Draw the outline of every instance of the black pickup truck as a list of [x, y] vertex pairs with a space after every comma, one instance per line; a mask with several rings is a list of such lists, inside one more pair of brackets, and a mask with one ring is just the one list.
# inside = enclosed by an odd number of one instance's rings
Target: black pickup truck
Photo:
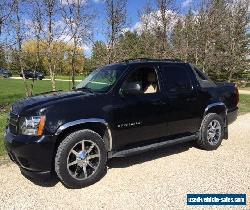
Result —
[[107, 159], [115, 157], [122, 157], [144, 151], [182, 142], [195, 141], [200, 148], [207, 150], [213, 150], [218, 148], [222, 140], [228, 138], [228, 125], [237, 118], [239, 96], [237, 87], [233, 84], [224, 83], [216, 84], [203, 73], [191, 64], [176, 60], [163, 60], [142, 59], [138, 60], [129, 60], [103, 67], [94, 71], [71, 91], [67, 92], [58, 91], [27, 98], [16, 102], [12, 107], [9, 117], [9, 121], [6, 128], [5, 141], [6, 148], [11, 159], [20, 166], [21, 171], [29, 175], [45, 175], [54, 171], [62, 182], [69, 188], [80, 188], [94, 183], [100, 179], [106, 168]]

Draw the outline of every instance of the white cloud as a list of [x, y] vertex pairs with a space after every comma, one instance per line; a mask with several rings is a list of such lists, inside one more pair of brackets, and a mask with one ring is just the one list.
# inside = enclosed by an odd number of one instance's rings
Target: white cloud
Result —
[[[147, 30], [151, 30], [161, 26], [161, 14], [159, 10], [157, 11], [149, 13], [151, 14], [144, 15], [141, 17], [141, 21], [137, 22], [130, 28], [126, 28], [122, 31], [129, 31], [127, 30], [133, 31], [137, 31], [138, 33], [142, 33], [145, 29]], [[166, 16], [169, 21], [168, 28], [168, 30], [172, 30], [173, 27], [180, 17], [177, 13], [171, 10], [169, 10], [166, 12]]]
[[188, 7], [192, 4], [193, 0], [184, 0], [182, 3], [182, 8], [184, 8]]
[[[64, 5], [70, 4], [74, 4], [78, 3], [78, 0], [60, 0], [61, 4]], [[80, 0], [80, 4], [85, 4], [87, 0]]]
[[194, 16], [195, 16], [199, 15], [199, 11], [197, 10], [191, 10]]
[[87, 52], [92, 50], [92, 47], [88, 45], [84, 44], [83, 46], [84, 52]]

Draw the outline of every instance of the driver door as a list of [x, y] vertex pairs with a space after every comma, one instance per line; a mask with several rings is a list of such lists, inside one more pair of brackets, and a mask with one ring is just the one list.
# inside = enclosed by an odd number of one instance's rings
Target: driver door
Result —
[[[157, 69], [154, 65], [140, 66], [130, 71], [130, 72], [126, 77], [119, 90], [119, 93], [116, 97], [115, 102], [112, 113], [113, 123], [113, 130], [112, 134], [113, 140], [113, 149], [121, 149], [128, 146], [136, 144], [147, 143], [153, 139], [166, 135], [166, 117], [164, 113], [165, 105], [164, 97], [161, 90], [161, 85], [159, 82], [159, 77]], [[141, 87], [141, 90], [136, 94], [123, 94], [122, 91], [126, 84], [127, 83], [135, 83]], [[156, 74], [155, 75], [155, 79], [156, 91], [151, 93], [146, 93], [144, 92], [148, 85], [147, 76], [150, 72], [152, 78], [152, 73]]]

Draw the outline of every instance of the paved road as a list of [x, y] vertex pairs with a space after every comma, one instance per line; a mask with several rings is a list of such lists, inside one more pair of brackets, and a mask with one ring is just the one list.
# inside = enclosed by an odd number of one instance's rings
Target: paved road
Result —
[[[68, 79], [54, 79], [57, 81], [63, 81], [67, 82], [68, 81], [72, 81]], [[12, 77], [9, 79], [15, 79], [20, 80], [23, 78], [19, 77]], [[49, 78], [45, 78], [42, 80], [49, 81], [51, 80]], [[75, 81], [79, 82], [82, 80], [76, 80]]]
[[[234, 124], [230, 125], [229, 132], [229, 140], [223, 141], [222, 145], [218, 150], [209, 152], [198, 149], [190, 143], [182, 145], [178, 145], [163, 149], [149, 152], [129, 158], [114, 159], [109, 162], [109, 170], [102, 180], [92, 186], [78, 190], [71, 190], [67, 189], [59, 182], [55, 180], [47, 181], [31, 181], [22, 176], [17, 166], [10, 164], [0, 166], [0, 209], [7, 209], [84, 209], [174, 209], [222, 209], [250, 209], [250, 144], [250, 114], [240, 116]], [[248, 207], [210, 207], [195, 207], [186, 206], [186, 193], [247, 193], [248, 197]]]
[[245, 94], [250, 95], [250, 90], [239, 90], [240, 95], [241, 94]]

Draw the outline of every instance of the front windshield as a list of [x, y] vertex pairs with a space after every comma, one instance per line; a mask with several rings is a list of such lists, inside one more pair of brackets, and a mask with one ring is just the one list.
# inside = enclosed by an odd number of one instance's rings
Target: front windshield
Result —
[[125, 65], [120, 65], [116, 64], [118, 65], [109, 65], [102, 68], [94, 71], [87, 77], [76, 86], [76, 89], [85, 89], [85, 88], [95, 92], [105, 92], [109, 91], [120, 77], [122, 72], [126, 67]]

